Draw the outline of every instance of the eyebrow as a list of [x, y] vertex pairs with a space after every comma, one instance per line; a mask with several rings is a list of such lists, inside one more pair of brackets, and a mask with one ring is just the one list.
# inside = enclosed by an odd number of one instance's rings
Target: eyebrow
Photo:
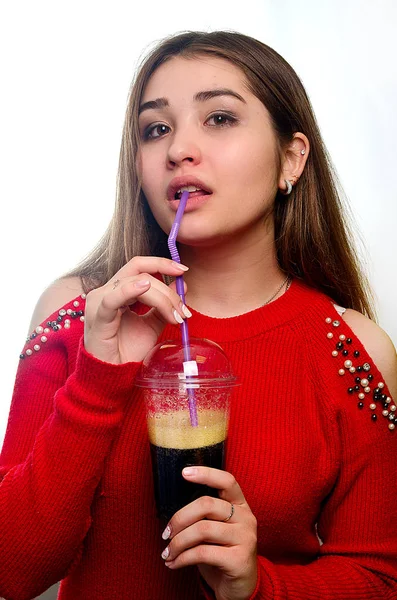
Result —
[[[220, 96], [231, 96], [246, 104], [246, 102], [242, 96], [236, 92], [228, 88], [217, 88], [217, 89], [201, 91], [195, 94], [193, 98], [194, 102], [204, 102], [212, 98]], [[139, 116], [143, 111], [151, 109], [162, 109], [169, 106], [168, 98], [162, 97], [146, 102], [140, 106], [138, 114]]]

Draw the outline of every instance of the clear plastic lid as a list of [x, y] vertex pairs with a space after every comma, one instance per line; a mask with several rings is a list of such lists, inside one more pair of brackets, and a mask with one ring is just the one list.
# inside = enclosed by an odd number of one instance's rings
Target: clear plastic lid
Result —
[[214, 342], [206, 339], [191, 338], [189, 346], [190, 350], [190, 360], [186, 360], [184, 348], [181, 342], [171, 341], [165, 341], [158, 344], [145, 358], [135, 381], [136, 386], [146, 388], [178, 388], [182, 383], [196, 384], [200, 387], [230, 387], [239, 385], [238, 379], [233, 373], [230, 362], [226, 355], [220, 346]]

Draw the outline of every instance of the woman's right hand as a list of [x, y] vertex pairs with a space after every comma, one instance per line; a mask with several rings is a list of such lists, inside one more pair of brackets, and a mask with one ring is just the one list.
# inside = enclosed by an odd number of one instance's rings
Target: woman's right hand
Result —
[[[175, 277], [184, 273], [185, 269], [181, 269], [177, 262], [164, 258], [143, 256], [133, 258], [115, 274], [110, 282], [89, 292], [86, 298], [84, 337], [85, 350], [106, 363], [118, 364], [141, 361], [156, 344], [159, 336], [167, 323], [176, 324], [188, 316], [183, 312], [181, 300], [175, 289], [175, 281], [169, 286], [152, 276], [158, 273]], [[134, 304], [138, 300], [152, 309], [140, 317], [129, 309], [128, 305]]]

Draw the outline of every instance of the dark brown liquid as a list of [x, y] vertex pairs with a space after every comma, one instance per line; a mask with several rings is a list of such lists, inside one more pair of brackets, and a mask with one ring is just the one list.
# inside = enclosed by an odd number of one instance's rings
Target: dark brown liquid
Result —
[[206, 495], [217, 497], [217, 490], [203, 485], [190, 482], [183, 478], [182, 469], [187, 466], [199, 465], [222, 469], [224, 462], [224, 441], [216, 444], [199, 448], [187, 449], [177, 449], [160, 447], [150, 444], [152, 461], [154, 487], [158, 516], [168, 520], [180, 509], [197, 498]]

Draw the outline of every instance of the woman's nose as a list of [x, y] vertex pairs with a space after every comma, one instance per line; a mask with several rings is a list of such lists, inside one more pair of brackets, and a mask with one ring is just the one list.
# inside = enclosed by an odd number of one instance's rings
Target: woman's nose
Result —
[[168, 165], [172, 167], [186, 162], [192, 164], [198, 164], [201, 160], [201, 151], [197, 142], [194, 138], [194, 136], [192, 132], [185, 131], [175, 135], [172, 140], [168, 149], [167, 160]]

